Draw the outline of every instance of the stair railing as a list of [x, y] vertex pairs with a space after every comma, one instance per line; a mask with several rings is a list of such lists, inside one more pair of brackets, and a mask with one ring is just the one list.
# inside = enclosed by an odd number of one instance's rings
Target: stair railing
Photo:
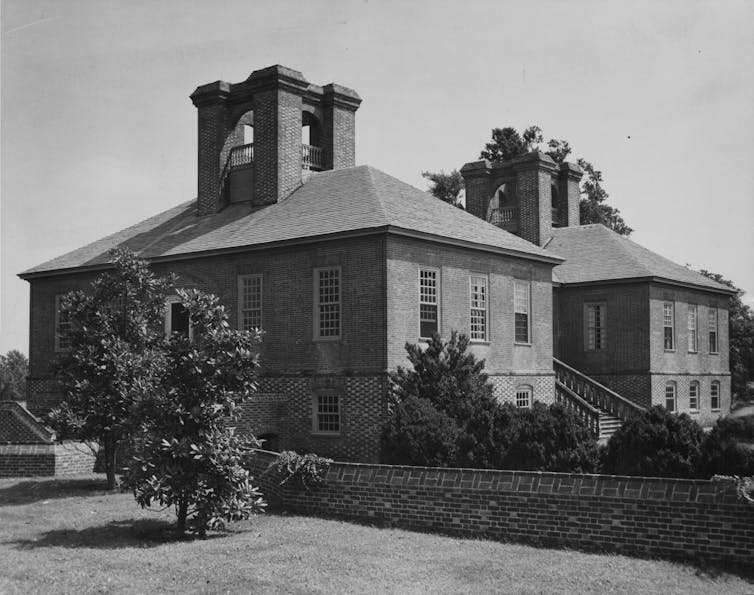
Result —
[[556, 401], [572, 411], [588, 425], [594, 436], [598, 438], [600, 434], [600, 411], [592, 406], [575, 392], [566, 386], [561, 381], [556, 380], [555, 385], [555, 391]]
[[554, 368], [557, 381], [578, 395], [589, 404], [624, 421], [645, 413], [646, 409], [627, 399], [586, 375], [558, 360], [553, 358]]

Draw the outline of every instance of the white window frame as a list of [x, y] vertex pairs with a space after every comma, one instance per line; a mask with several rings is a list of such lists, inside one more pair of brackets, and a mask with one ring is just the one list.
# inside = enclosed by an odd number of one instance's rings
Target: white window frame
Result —
[[489, 287], [488, 276], [483, 274], [471, 274], [469, 277], [469, 314], [470, 318], [469, 331], [469, 337], [472, 342], [487, 342], [489, 335], [488, 327], [489, 315]]
[[687, 309], [687, 334], [688, 350], [690, 353], [694, 353], [698, 352], [698, 306], [695, 304], [688, 304]]
[[[164, 327], [165, 337], [170, 337], [172, 334], [172, 306], [175, 304], [181, 304], [182, 300], [180, 296], [174, 295], [172, 296], [168, 296], [165, 301], [165, 310]], [[189, 317], [189, 329], [188, 338], [190, 342], [193, 342], [194, 336], [194, 330]]]
[[689, 410], [692, 412], [698, 412], [700, 408], [700, 383], [697, 381], [691, 381], [689, 388]]
[[[719, 321], [718, 308], [714, 306], [710, 306], [708, 310], [708, 329], [709, 351], [710, 354], [719, 354]], [[714, 334], [714, 341], [712, 341], [712, 337]], [[714, 343], [714, 349], [712, 348]]]
[[[585, 351], [603, 351], [606, 347], [606, 302], [602, 302], [588, 302], [584, 304], [584, 327], [585, 331], [584, 342]], [[597, 316], [592, 319], [591, 312], [599, 312], [599, 326], [597, 326]], [[599, 331], [599, 345], [597, 345], [597, 331]]]
[[53, 332], [54, 338], [53, 340], [55, 352], [63, 352], [70, 349], [70, 340], [66, 335], [72, 329], [72, 324], [69, 317], [63, 317], [62, 306], [62, 302], [64, 295], [54, 295], [54, 323]]
[[[312, 396], [312, 434], [336, 436], [341, 434], [343, 426], [343, 401], [342, 396], [339, 392], [327, 391], [317, 391]], [[327, 415], [336, 415], [335, 422], [337, 429], [326, 428], [322, 429], [322, 425], [334, 423], [331, 421], [326, 421], [320, 417]], [[323, 405], [332, 405], [334, 401], [335, 407], [334, 412], [321, 409]], [[323, 402], [323, 399], [335, 399], [329, 403]]]
[[[513, 322], [513, 329], [514, 343], [522, 345], [530, 345], [532, 342], [532, 326], [531, 322], [532, 318], [531, 313], [531, 283], [527, 280], [514, 280], [513, 295], [513, 309], [514, 313]], [[516, 319], [516, 314], [525, 314], [527, 323], [527, 337], [526, 341], [519, 340], [517, 336]], [[525, 311], [518, 309], [521, 304], [523, 300], [519, 300], [518, 289], [523, 288], [526, 290]]]
[[[672, 301], [663, 301], [663, 346], [665, 351], [674, 351], [676, 342], [675, 337], [675, 303]], [[671, 328], [670, 338], [671, 342], [670, 348], [666, 344], [666, 329]], [[670, 314], [668, 317], [668, 308], [670, 310]]]
[[[716, 381], [712, 381], [710, 389], [710, 405], [712, 411], [720, 411], [721, 407], [721, 382], [714, 380]], [[716, 399], [717, 403], [714, 403]]]
[[[672, 381], [668, 381], [665, 386], [665, 407], [668, 411], [673, 413], [677, 413], [677, 386], [676, 382]], [[672, 407], [668, 407], [668, 402], [672, 402]]]
[[[250, 330], [254, 328], [262, 329], [263, 320], [263, 274], [247, 274], [238, 276], [238, 328], [241, 330]], [[258, 292], [258, 306], [252, 307], [246, 307], [247, 288], [246, 281], [250, 281], [253, 283], [257, 283], [257, 287], [252, 286], [252, 290]], [[244, 328], [247, 315], [258, 318], [259, 324], [255, 326], [251, 325], [249, 329]]]
[[532, 404], [532, 400], [533, 390], [531, 386], [527, 385], [521, 385], [516, 387], [515, 392], [515, 404], [517, 408], [531, 408]]
[[[417, 284], [418, 282], [418, 316], [419, 330], [418, 335], [420, 339], [431, 339], [431, 336], [424, 336], [422, 333], [422, 306], [430, 305], [435, 307], [436, 315], [436, 328], [435, 333], [441, 333], [441, 310], [440, 306], [441, 300], [441, 277], [440, 270], [436, 268], [426, 267], [421, 267], [418, 271]], [[424, 287], [430, 288], [422, 284], [423, 278], [422, 273], [431, 273], [434, 277], [435, 284], [434, 287], [434, 301], [425, 298], [432, 294], [428, 291], [422, 291]]]
[[[343, 330], [342, 285], [342, 270], [340, 266], [327, 266], [313, 268], [313, 302], [314, 306], [313, 319], [313, 334], [314, 340], [321, 341], [337, 341], [341, 339]], [[321, 295], [320, 291], [321, 287], [321, 274], [336, 272], [338, 288], [337, 295], [337, 301], [324, 303], [320, 302]], [[321, 308], [327, 305], [332, 305], [336, 306], [337, 316], [337, 333], [329, 334], [322, 334], [321, 315]]]

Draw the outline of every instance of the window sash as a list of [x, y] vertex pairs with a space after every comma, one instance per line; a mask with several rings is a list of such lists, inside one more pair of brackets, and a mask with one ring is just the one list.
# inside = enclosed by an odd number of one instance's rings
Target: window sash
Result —
[[697, 305], [689, 305], [687, 315], [688, 345], [688, 352], [696, 352], [698, 347], [697, 324]]
[[604, 349], [606, 344], [605, 325], [605, 316], [606, 308], [605, 304], [593, 304], [586, 304], [587, 322], [586, 326], [587, 330], [587, 348], [590, 352]]
[[663, 317], [664, 339], [664, 350], [674, 350], [674, 304], [671, 302], [665, 302], [663, 305]]
[[320, 433], [326, 433], [335, 434], [340, 432], [341, 428], [341, 404], [339, 395], [330, 393], [326, 394], [318, 394], [315, 398], [315, 410], [314, 431]]
[[315, 268], [315, 337], [319, 339], [339, 339], [341, 334], [341, 271], [339, 267]]
[[471, 340], [486, 341], [487, 337], [488, 280], [486, 276], [481, 276], [471, 275], [469, 281], [470, 317], [470, 336]]
[[420, 338], [431, 338], [432, 335], [439, 332], [439, 301], [438, 297], [439, 289], [438, 276], [438, 271], [433, 269], [419, 269], [419, 334]]
[[238, 277], [238, 285], [239, 329], [246, 331], [262, 328], [262, 294], [263, 282], [261, 273], [252, 275], [243, 275]]
[[531, 396], [532, 392], [530, 388], [518, 388], [515, 393], [516, 403], [516, 408], [527, 408], [531, 406]]
[[718, 343], [718, 315], [717, 308], [711, 306], [708, 311], [709, 346], [710, 353], [718, 353], [719, 348]]
[[72, 328], [72, 323], [69, 314], [62, 310], [63, 295], [56, 295], [54, 299], [54, 351], [65, 351], [71, 347], [69, 334]]
[[710, 401], [712, 411], [720, 410], [720, 383], [714, 380], [711, 385], [710, 396]]
[[665, 393], [666, 409], [671, 412], [676, 412], [676, 386], [673, 384], [667, 384], [665, 389]]
[[695, 382], [691, 382], [689, 389], [689, 409], [696, 412], [699, 408], [699, 384]]
[[530, 324], [530, 286], [529, 282], [515, 281], [514, 284], [514, 338], [516, 343], [531, 343]]

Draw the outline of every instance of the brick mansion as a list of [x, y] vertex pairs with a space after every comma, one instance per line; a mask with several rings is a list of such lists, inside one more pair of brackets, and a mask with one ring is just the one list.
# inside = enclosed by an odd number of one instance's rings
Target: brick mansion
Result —
[[[180, 286], [217, 294], [239, 329], [263, 328], [259, 391], [244, 408], [238, 429], [268, 440], [269, 448], [312, 452], [346, 461], [377, 462], [380, 431], [387, 414], [390, 370], [408, 363], [403, 345], [456, 331], [469, 335], [475, 355], [482, 359], [498, 399], [526, 408], [536, 401], [560, 401], [575, 409], [603, 438], [624, 419], [655, 403], [688, 414], [707, 426], [729, 410], [731, 397], [728, 346], [728, 302], [733, 290], [673, 262], [600, 225], [579, 225], [580, 167], [536, 151], [506, 162], [477, 161], [463, 165], [467, 209], [459, 209], [368, 165], [355, 165], [355, 117], [362, 100], [355, 91], [337, 84], [314, 85], [298, 71], [276, 65], [256, 71], [239, 84], [219, 81], [198, 87], [190, 96], [198, 115], [198, 196], [133, 226], [21, 273], [30, 286], [30, 376], [25, 407], [30, 417], [42, 415], [61, 399], [49, 365], [66, 347], [66, 320], [59, 315], [60, 298], [70, 290], [85, 289], [108, 265], [108, 250], [126, 246], [148, 260], [156, 274], [176, 273]], [[189, 333], [188, 320], [180, 302], [167, 299], [165, 331]]]

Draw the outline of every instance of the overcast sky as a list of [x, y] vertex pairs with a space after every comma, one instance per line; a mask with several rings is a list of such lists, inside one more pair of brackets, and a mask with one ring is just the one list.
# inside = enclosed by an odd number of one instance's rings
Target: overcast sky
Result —
[[422, 171], [451, 170], [477, 158], [493, 127], [539, 125], [547, 138], [568, 139], [575, 153], [602, 169], [610, 200], [635, 231], [631, 238], [677, 262], [721, 273], [754, 296], [754, 1], [675, 2], [420, 1], [205, 1], [2, 0], [2, 223], [0, 353], [15, 348], [28, 352], [28, 284], [15, 274], [196, 196], [196, 111], [187, 96], [199, 85], [217, 80], [242, 81], [251, 71], [278, 63], [300, 70], [310, 82], [321, 85], [334, 82], [356, 89], [364, 100], [357, 114], [357, 163], [369, 164], [423, 189]]

